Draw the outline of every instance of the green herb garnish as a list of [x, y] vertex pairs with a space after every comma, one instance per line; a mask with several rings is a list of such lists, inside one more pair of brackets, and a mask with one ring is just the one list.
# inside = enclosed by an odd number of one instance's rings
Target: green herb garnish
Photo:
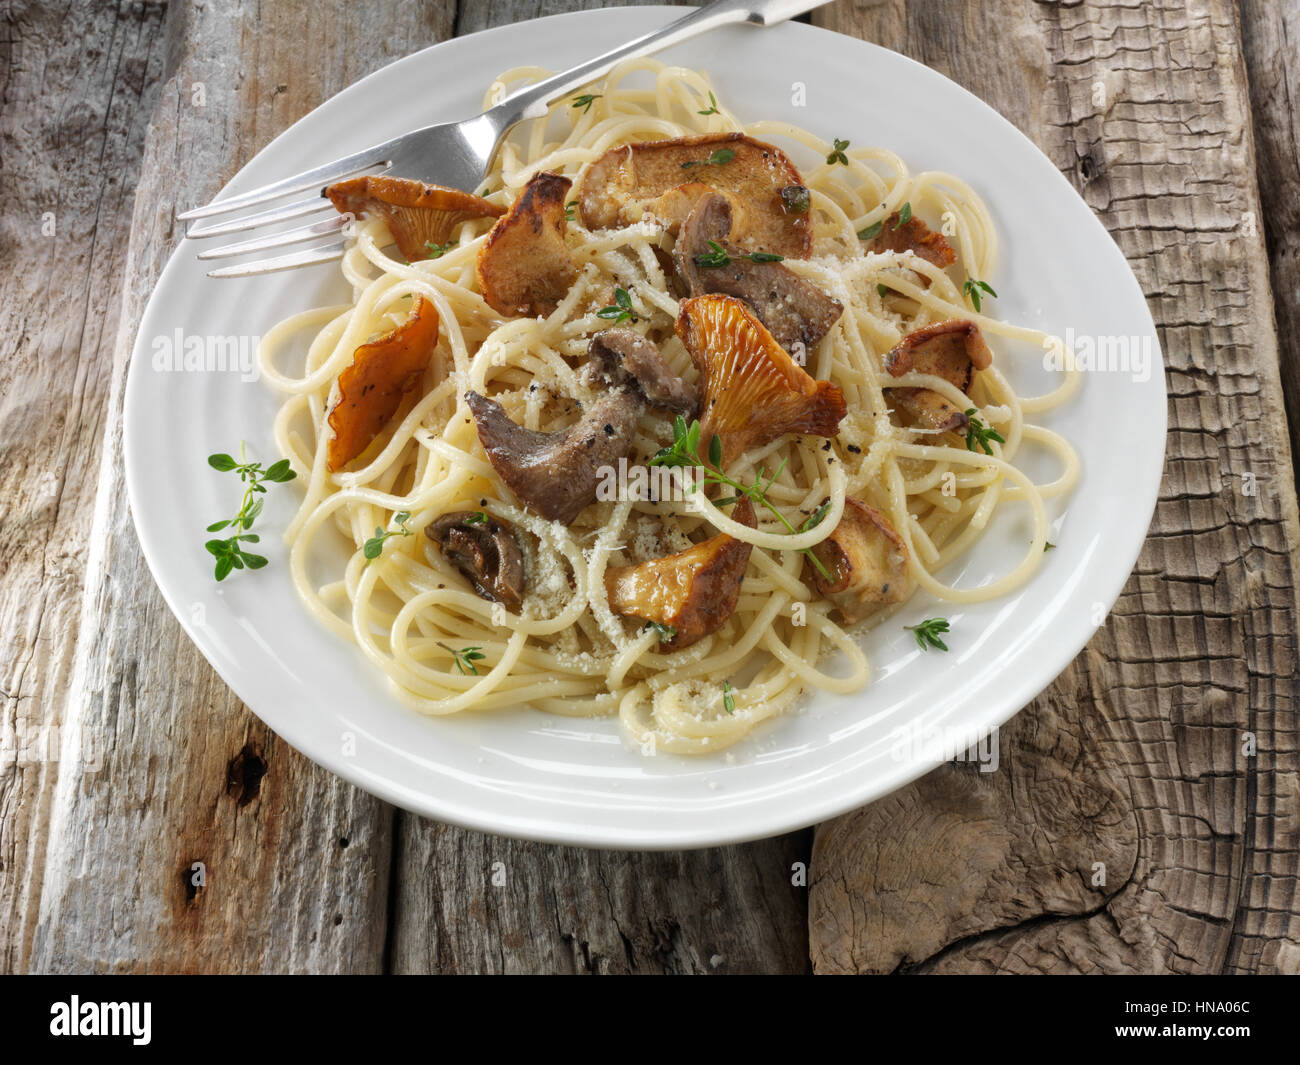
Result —
[[567, 221], [576, 221], [576, 209], [580, 202], [577, 198], [565, 203], [565, 217]]
[[572, 107], [576, 109], [582, 109], [584, 114], [588, 112], [596, 99], [601, 98], [602, 94], [581, 94], [573, 98]]
[[912, 207], [909, 200], [903, 204], [898, 213], [898, 219], [892, 229], [897, 230], [910, 221], [912, 217]]
[[836, 138], [833, 142], [833, 149], [826, 158], [826, 164], [838, 164], [848, 165], [848, 160], [844, 150], [850, 145], [850, 140]]
[[981, 290], [986, 293], [996, 298], [998, 293], [986, 282], [969, 278], [963, 283], [963, 294], [969, 297], [974, 308], [978, 313], [981, 309]]
[[208, 463], [213, 469], [223, 472], [237, 472], [245, 488], [239, 512], [233, 518], [219, 521], [207, 526], [206, 532], [216, 532], [228, 529], [233, 533], [228, 539], [212, 539], [205, 542], [205, 549], [215, 557], [214, 577], [221, 582], [234, 569], [260, 569], [267, 565], [268, 559], [243, 549], [241, 544], [258, 543], [261, 537], [248, 531], [263, 508], [263, 500], [257, 497], [266, 492], [265, 482], [283, 483], [296, 478], [288, 459], [282, 459], [264, 469], [260, 463], [244, 463], [244, 446], [241, 441], [239, 462], [226, 453], [216, 453], [208, 456]]
[[428, 259], [437, 259], [453, 248], [459, 243], [455, 240], [451, 240], [443, 244], [439, 244], [431, 240], [425, 242], [429, 252]]
[[807, 187], [799, 184], [794, 184], [781, 187], [780, 192], [784, 210], [791, 214], [802, 214], [809, 211], [811, 204], [811, 195]]
[[724, 709], [727, 714], [734, 714], [735, 708], [734, 698], [731, 693], [733, 689], [728, 681], [724, 681], [723, 686], [723, 705]]
[[459, 671], [463, 674], [471, 674], [478, 675], [477, 669], [474, 663], [485, 658], [480, 646], [472, 646], [457, 650], [450, 647], [440, 641], [436, 641], [437, 645], [450, 653]]
[[413, 535], [412, 531], [405, 526], [410, 517], [410, 512], [403, 511], [395, 514], [393, 519], [399, 527], [394, 530], [386, 530], [380, 526], [376, 526], [374, 537], [367, 540], [363, 547], [363, 553], [368, 562], [377, 558], [382, 554], [384, 544], [389, 537], [398, 536], [406, 537]]
[[878, 283], [876, 287], [879, 296], [883, 298], [892, 290], [888, 286], [882, 283]]
[[665, 643], [671, 641], [677, 634], [673, 626], [652, 621], [648, 621], [642, 631], [653, 630], [658, 634], [660, 643]]
[[1005, 444], [1005, 439], [995, 430], [987, 426], [976, 416], [977, 408], [971, 407], [964, 412], [968, 420], [966, 436], [966, 445], [969, 451], [974, 451], [977, 445], [988, 455], [993, 455], [993, 451], [989, 445], [990, 440]]
[[615, 287], [615, 305], [605, 307], [595, 312], [599, 318], [613, 320], [616, 324], [626, 321], [635, 323], [639, 320], [632, 305], [629, 292], [621, 287]]
[[[701, 467], [704, 472], [704, 482], [729, 487], [739, 494], [714, 503], [720, 505], [746, 497], [771, 512], [787, 529], [792, 535], [804, 530], [797, 530], [777, 507], [768, 500], [766, 493], [783, 470], [786, 462], [785, 458], [773, 474], [765, 479], [765, 467], [760, 467], [752, 484], [746, 485], [730, 477], [720, 469], [723, 449], [720, 435], [714, 434], [709, 445], [709, 460], [706, 465], [698, 451], [702, 425], [697, 419], [688, 424], [680, 413], [674, 420], [674, 442], [650, 458], [648, 466], [681, 467]], [[832, 579], [830, 574], [809, 548], [800, 549], [825, 578]], [[695, 491], [700, 486], [697, 481], [687, 491]]]
[[707, 159], [698, 161], [688, 161], [681, 164], [681, 168], [687, 168], [709, 166], [722, 166], [732, 161], [735, 156], [734, 150], [727, 148], [720, 148], [713, 151]]
[[864, 241], [870, 241], [879, 236], [883, 229], [883, 220], [881, 220], [857, 232], [858, 239]]
[[[719, 268], [727, 266], [733, 261], [733, 257], [728, 253], [724, 247], [715, 241], [709, 240], [708, 244], [711, 250], [693, 257], [694, 263], [699, 266], [709, 268]], [[756, 263], [783, 262], [784, 256], [775, 253], [756, 252], [742, 255], [738, 257]]]
[[719, 113], [716, 100], [712, 91], [708, 93], [710, 104], [710, 108], [703, 110], [699, 110], [697, 113], [702, 116], [707, 116]]
[[489, 518], [485, 512], [477, 512], [464, 519], [465, 524], [486, 524]]
[[944, 651], [950, 650], [940, 637], [940, 634], [949, 633], [949, 622], [942, 618], [925, 619], [916, 626], [904, 626], [908, 631], [913, 631], [918, 645], [922, 650], [928, 650], [932, 647]]

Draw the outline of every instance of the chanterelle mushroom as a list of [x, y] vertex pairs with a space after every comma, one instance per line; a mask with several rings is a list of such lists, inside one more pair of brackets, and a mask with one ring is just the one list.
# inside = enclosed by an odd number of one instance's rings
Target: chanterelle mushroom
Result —
[[[742, 580], [751, 552], [751, 545], [721, 533], [683, 551], [635, 565], [606, 569], [605, 584], [610, 606], [615, 613], [641, 618], [672, 629], [673, 637], [662, 644], [663, 650], [676, 651], [719, 629], [736, 609]], [[730, 517], [753, 528], [754, 510], [748, 498], [740, 499]]]
[[852, 497], [846, 497], [842, 519], [828, 538], [812, 548], [813, 553], [831, 575], [829, 580], [815, 568], [810, 568], [814, 587], [838, 608], [846, 623], [853, 623], [863, 619], [886, 605], [903, 601], [911, 592], [912, 581], [908, 572], [908, 552], [903, 540], [880, 511]]
[[956, 262], [956, 253], [942, 233], [933, 232], [922, 220], [914, 216], [900, 224], [900, 215], [896, 211], [886, 219], [877, 235], [866, 243], [864, 250], [869, 253], [912, 251], [919, 257], [942, 269], [952, 265]]
[[332, 471], [336, 471], [361, 454], [379, 434], [399, 408], [405, 395], [418, 383], [431, 361], [439, 329], [439, 315], [433, 303], [417, 295], [413, 300], [411, 316], [402, 325], [356, 349], [352, 363], [338, 376], [339, 398], [327, 419], [333, 434], [327, 445], [327, 466]]
[[469, 219], [502, 215], [503, 209], [481, 198], [459, 190], [377, 174], [349, 179], [330, 186], [324, 192], [340, 213], [350, 212], [359, 217], [373, 215], [383, 218], [401, 253], [411, 262], [429, 257], [431, 251], [429, 244], [445, 244], [456, 226]]
[[546, 171], [535, 174], [507, 214], [494, 225], [478, 257], [476, 273], [485, 302], [504, 316], [550, 315], [577, 278], [578, 268], [564, 240], [567, 222], [565, 204], [572, 182], [568, 178]]
[[[968, 393], [975, 372], [991, 365], [992, 355], [977, 325], [971, 320], [953, 319], [926, 326], [909, 334], [884, 356], [884, 366], [892, 376], [899, 376], [911, 372], [934, 375], [943, 378], [963, 393]], [[959, 429], [967, 424], [967, 416], [934, 390], [921, 388], [894, 388], [886, 390], [889, 398], [906, 419], [919, 427], [940, 430]]]
[[602, 470], [631, 453], [638, 421], [648, 401], [678, 409], [674, 404], [693, 403], [689, 388], [669, 370], [651, 341], [640, 337], [638, 345], [621, 336], [625, 330], [610, 330], [594, 336], [591, 346], [600, 367], [606, 367], [626, 349], [635, 357], [612, 370], [596, 369], [595, 374], [610, 374], [611, 387], [590, 404], [579, 420], [567, 429], [549, 433], [530, 430], [513, 422], [499, 404], [470, 390], [465, 398], [475, 419], [479, 438], [496, 472], [520, 500], [547, 519], [567, 525], [596, 498]]
[[743, 302], [730, 296], [712, 294], [685, 300], [680, 305], [676, 328], [700, 373], [702, 383], [701, 454], [707, 453], [714, 434], [722, 438], [722, 467], [748, 449], [759, 447], [787, 433], [804, 433], [832, 437], [847, 412], [841, 389], [828, 381], [814, 379], [796, 364]]
[[[782, 188], [803, 183], [796, 167], [780, 149], [740, 133], [724, 133], [628, 144], [610, 150], [590, 165], [581, 178], [580, 211], [583, 224], [592, 229], [612, 228], [638, 222], [648, 209], [670, 223], [684, 217], [701, 185], [720, 190], [745, 206], [744, 218], [733, 237], [746, 251], [768, 251], [790, 258], [807, 258], [812, 248], [812, 227], [807, 210], [790, 210], [781, 194]], [[664, 196], [676, 189], [675, 197]]]
[[481, 597], [514, 608], [521, 606], [525, 583], [523, 554], [513, 533], [505, 524], [480, 512], [459, 511], [442, 515], [425, 528], [426, 534], [439, 546], [443, 553], [467, 578]]
[[[799, 345], [808, 352], [824, 337], [844, 311], [841, 304], [779, 262], [754, 262], [731, 240], [734, 210], [728, 197], [712, 192], [700, 198], [683, 224], [673, 253], [676, 269], [691, 296], [717, 292], [745, 300], [780, 345], [790, 353]], [[729, 254], [729, 261], [719, 266], [702, 265], [708, 262], [712, 243], [722, 247]]]

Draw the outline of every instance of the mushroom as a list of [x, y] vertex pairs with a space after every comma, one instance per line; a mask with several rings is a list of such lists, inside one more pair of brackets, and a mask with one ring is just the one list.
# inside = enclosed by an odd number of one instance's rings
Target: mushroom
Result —
[[[866, 245], [864, 250], [869, 253], [900, 252], [912, 251], [919, 257], [942, 269], [952, 265], [956, 262], [956, 253], [944, 236], [933, 231], [919, 218], [912, 216], [905, 222], [900, 222], [900, 213], [894, 212], [884, 222], [880, 230]], [[930, 279], [923, 278], [927, 287]]]
[[[977, 325], [971, 320], [953, 319], [929, 325], [909, 334], [884, 356], [884, 366], [895, 377], [912, 372], [937, 376], [946, 380], [963, 393], [968, 393], [975, 372], [991, 365], [992, 355]], [[959, 429], [968, 424], [967, 416], [936, 391], [923, 388], [908, 387], [887, 389], [896, 408], [910, 423], [919, 427], [943, 431]]]
[[727, 193], [734, 203], [744, 204], [743, 218], [737, 217], [736, 243], [747, 251], [765, 250], [791, 258], [806, 258], [810, 254], [813, 234], [808, 210], [790, 210], [780, 190], [803, 182], [797, 170], [782, 150], [740, 133], [723, 133], [627, 144], [611, 149], [591, 164], [582, 177], [579, 202], [582, 223], [592, 230], [634, 224], [649, 210], [671, 226], [685, 218], [704, 186]]
[[693, 389], [667, 366], [655, 343], [626, 327], [613, 327], [593, 335], [588, 350], [589, 360], [584, 368], [582, 381], [586, 386], [595, 389], [602, 387], [639, 390], [651, 404], [685, 415], [694, 415], [698, 408], [698, 399]]
[[[733, 227], [733, 205], [726, 196], [712, 192], [700, 198], [682, 226], [674, 252], [676, 269], [691, 296], [717, 292], [745, 300], [785, 351], [810, 350], [818, 344], [843, 313], [842, 305], [779, 262], [755, 262], [729, 240]], [[719, 266], [704, 265], [713, 245], [722, 246], [730, 260]]]
[[813, 567], [812, 580], [815, 588], [838, 608], [846, 624], [860, 621], [884, 606], [903, 601], [911, 594], [912, 581], [908, 573], [908, 553], [905, 543], [881, 512], [853, 497], [846, 497], [843, 514], [834, 532], [810, 550], [832, 576], [829, 580]]
[[357, 348], [351, 364], [338, 376], [339, 398], [329, 415], [328, 422], [333, 434], [327, 445], [327, 466], [332, 471], [337, 471], [364, 451], [381, 432], [398, 409], [407, 393], [416, 386], [430, 364], [439, 329], [439, 315], [433, 302], [416, 294], [408, 321], [385, 334]]
[[[609, 376], [611, 388], [599, 396], [572, 427], [554, 432], [538, 432], [515, 424], [499, 403], [470, 390], [465, 398], [474, 417], [481, 442], [497, 474], [525, 504], [549, 520], [570, 524], [585, 507], [595, 500], [602, 469], [612, 466], [631, 452], [639, 419], [648, 402], [669, 406], [688, 402], [694, 407], [688, 388], [670, 371], [650, 339], [640, 338], [638, 344], [621, 335], [630, 330], [608, 330], [594, 336], [589, 348], [600, 367], [590, 373]], [[633, 357], [619, 366], [613, 363], [629, 351]]]
[[[751, 552], [751, 545], [722, 533], [680, 552], [634, 565], [606, 569], [605, 584], [610, 607], [614, 612], [643, 619], [672, 630], [672, 637], [661, 644], [666, 651], [680, 650], [720, 628], [736, 609], [743, 577]], [[755, 525], [753, 506], [744, 496], [732, 511], [732, 519], [750, 527]]]
[[514, 608], [521, 606], [525, 582], [523, 555], [517, 540], [507, 525], [481, 512], [459, 511], [443, 515], [426, 527], [426, 535], [438, 545], [445, 557], [463, 573], [481, 597]]
[[761, 446], [787, 433], [803, 433], [834, 437], [847, 410], [840, 388], [827, 381], [814, 379], [796, 364], [746, 305], [732, 296], [712, 294], [687, 299], [680, 305], [676, 328], [700, 374], [702, 383], [701, 454], [708, 454], [714, 434], [722, 438], [722, 467], [747, 450]]
[[483, 298], [495, 311], [508, 316], [546, 316], [554, 311], [577, 277], [578, 268], [565, 242], [566, 221], [565, 198], [573, 183], [568, 178], [545, 171], [533, 176], [507, 214], [496, 222], [478, 256], [477, 275]]
[[431, 251], [429, 244], [445, 245], [455, 227], [469, 219], [501, 216], [503, 209], [479, 197], [458, 190], [411, 180], [380, 175], [370, 175], [349, 179], [330, 186], [323, 191], [340, 213], [350, 212], [357, 216], [376, 216], [383, 219], [403, 256], [411, 262], [429, 257]]

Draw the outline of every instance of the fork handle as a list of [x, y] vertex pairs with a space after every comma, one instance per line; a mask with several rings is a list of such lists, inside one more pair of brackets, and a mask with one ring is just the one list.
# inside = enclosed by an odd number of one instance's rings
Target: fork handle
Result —
[[501, 133], [518, 122], [545, 116], [552, 102], [606, 73], [621, 61], [650, 54], [715, 28], [730, 24], [746, 22], [762, 26], [772, 25], [819, 7], [829, 0], [714, 0], [665, 26], [560, 73], [528, 86], [508, 96], [485, 113]]

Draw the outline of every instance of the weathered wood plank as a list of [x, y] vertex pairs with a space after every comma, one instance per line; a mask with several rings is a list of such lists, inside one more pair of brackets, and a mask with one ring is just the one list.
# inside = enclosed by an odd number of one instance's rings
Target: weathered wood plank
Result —
[[[838, 6], [822, 17], [827, 24], [907, 53], [961, 82], [996, 107], [1041, 145], [1106, 223], [1135, 270], [1160, 327], [1170, 386], [1169, 458], [1152, 531], [1140, 561], [1106, 626], [1058, 682], [1002, 732], [1001, 770], [991, 779], [950, 767], [817, 831], [810, 898], [811, 947], [817, 971], [1295, 971], [1300, 965], [1296, 685], [1296, 496], [1286, 435], [1267, 263], [1256, 220], [1261, 217], [1236, 9], [1225, 0], [1164, 0], [1158, 3], [1028, 4], [1005, 0], [963, 5], [894, 1], [862, 7]], [[1094, 863], [1106, 863], [1106, 883], [1093, 883]], [[985, 48], [989, 27], [996, 27], [1001, 47]], [[1258, 755], [1242, 754], [1251, 735]]]
[[[47, 143], [51, 162], [25, 161], [33, 201], [76, 212], [65, 252], [94, 248], [92, 287], [66, 293], [73, 314], [43, 325], [52, 301], [29, 276], [20, 321], [5, 335], [26, 337], [6, 366], [22, 366], [11, 402], [33, 422], [59, 421], [91, 443], [66, 447], [56, 435], [42, 450], [9, 448], [5, 468], [20, 501], [5, 518], [5, 542], [27, 552], [45, 544], [46, 559], [24, 569], [27, 598], [54, 597], [30, 625], [5, 617], [5, 637], [20, 664], [6, 671], [10, 704], [97, 740], [102, 765], [62, 761], [5, 781], [6, 968], [41, 970], [374, 971], [382, 965], [391, 838], [391, 810], [298, 756], [257, 722], [224, 687], [173, 621], [143, 563], [127, 513], [121, 462], [121, 407], [125, 368], [143, 303], [180, 232], [173, 220], [177, 204], [207, 200], [256, 148], [328, 95], [389, 60], [449, 34], [451, 9], [424, 4], [417, 15], [399, 1], [369, 5], [363, 20], [343, 1], [314, 5], [309, 19], [298, 6], [223, 2], [195, 5], [91, 5], [51, 12], [36, 4], [12, 27], [19, 52], [35, 63], [46, 49], [66, 56], [62, 98], [37, 69], [10, 68], [31, 86], [23, 117]], [[111, 99], [146, 86], [156, 107], [147, 138], [137, 125], [131, 146], [71, 187], [68, 178], [96, 157], [93, 136]], [[127, 30], [150, 39], [119, 63], [99, 47]], [[66, 27], [93, 17], [109, 21], [89, 41], [66, 41]], [[119, 187], [135, 174], [144, 143], [135, 213]], [[58, 489], [74, 480], [87, 486], [65, 501]], [[44, 397], [75, 396], [66, 412]], [[55, 251], [34, 257], [52, 275]], [[6, 603], [23, 594], [5, 579]], [[196, 861], [207, 874], [201, 886], [194, 879]], [[125, 276], [125, 303], [113, 280]], [[91, 445], [103, 437], [102, 462]]]
[[[396, 971], [548, 972], [804, 972], [808, 967], [805, 888], [791, 885], [793, 863], [808, 861], [806, 833], [741, 846], [670, 854], [629, 854], [544, 846], [484, 836], [399, 813], [391, 962]], [[462, 4], [456, 25], [459, 33], [569, 10], [603, 7], [597, 0], [576, 3], [526, 0], [499, 4]], [[505, 883], [492, 884], [494, 862]]]

